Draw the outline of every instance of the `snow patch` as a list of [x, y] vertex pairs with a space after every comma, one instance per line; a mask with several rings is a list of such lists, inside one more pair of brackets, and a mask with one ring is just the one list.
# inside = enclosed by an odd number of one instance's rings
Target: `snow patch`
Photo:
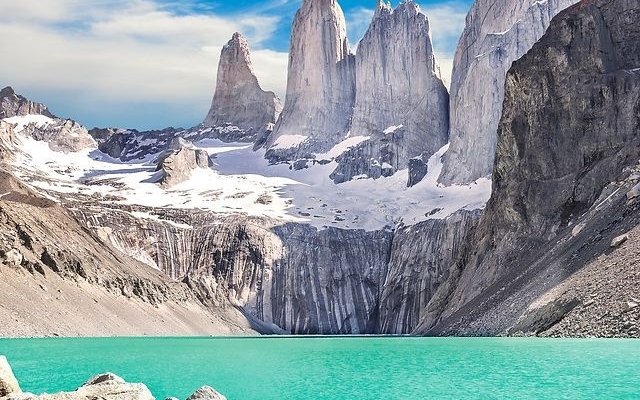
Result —
[[271, 148], [274, 149], [286, 149], [298, 146], [306, 140], [309, 136], [299, 135], [284, 135], [280, 136]]
[[14, 132], [19, 133], [25, 129], [25, 127], [31, 124], [35, 124], [37, 128], [43, 128], [55, 122], [55, 120], [46, 116], [42, 115], [26, 115], [24, 116], [16, 116], [4, 119], [4, 121], [14, 125]]
[[370, 139], [370, 136], [352, 136], [354, 137], [349, 137], [337, 144], [331, 149], [328, 152], [316, 155], [316, 158], [320, 160], [331, 160], [337, 157], [352, 148], [369, 139]]
[[387, 135], [390, 134], [394, 133], [399, 129], [403, 128], [403, 124], [395, 126], [390, 126], [383, 131], [383, 134]]

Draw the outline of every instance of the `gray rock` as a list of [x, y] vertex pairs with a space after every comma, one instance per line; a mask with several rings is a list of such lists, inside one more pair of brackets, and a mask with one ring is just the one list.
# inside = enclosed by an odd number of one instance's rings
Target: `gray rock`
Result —
[[626, 234], [615, 237], [611, 242], [610, 247], [614, 248], [617, 247], [621, 246], [624, 243], [629, 239], [629, 236]]
[[218, 127], [217, 133], [217, 137], [226, 141], [236, 141], [253, 142], [267, 131], [271, 131], [282, 109], [280, 99], [272, 92], [266, 92], [262, 90], [253, 70], [247, 40], [239, 33], [234, 33], [232, 38], [224, 47], [221, 53], [218, 70], [216, 87], [211, 107], [202, 125], [206, 127]]
[[336, 0], [304, 0], [294, 19], [292, 29], [285, 103], [280, 118], [266, 144], [268, 148], [266, 155], [272, 162], [309, 158], [310, 153], [327, 151], [342, 140], [348, 130], [355, 99], [355, 58], [351, 53], [346, 31], [346, 24], [342, 10]]
[[454, 58], [453, 72], [450, 91], [450, 147], [444, 158], [444, 163], [439, 182], [449, 185], [453, 183], [463, 184], [491, 174], [496, 147], [496, 132], [500, 118], [504, 96], [504, 84], [507, 71], [511, 66], [512, 62], [522, 57], [545, 32], [553, 16], [566, 7], [577, 2], [577, 0], [553, 0], [532, 2], [523, 0], [476, 0], [466, 18], [466, 25], [459, 42]]
[[[516, 321], [537, 295], [549, 290], [599, 255], [609, 251], [614, 232], [628, 231], [639, 223], [640, 216], [633, 204], [627, 206], [626, 192], [635, 184], [625, 180], [640, 158], [640, 118], [638, 96], [640, 89], [640, 26], [634, 22], [640, 18], [640, 3], [634, 0], [587, 0], [562, 12], [552, 21], [548, 31], [526, 55], [514, 63], [506, 79], [504, 108], [499, 127], [492, 196], [468, 246], [468, 256], [458, 261], [448, 282], [428, 307], [433, 311], [426, 319], [421, 331], [426, 332], [429, 325], [437, 327], [431, 333], [454, 334], [498, 334]], [[572, 236], [573, 226], [584, 226]]]
[[0, 398], [11, 394], [20, 393], [21, 389], [5, 356], [0, 356]]
[[428, 165], [429, 155], [423, 154], [423, 155], [409, 159], [408, 167], [409, 169], [409, 176], [407, 184], [407, 187], [411, 187], [415, 185], [421, 181], [425, 177], [428, 172]]
[[[376, 160], [378, 165], [391, 165], [383, 175], [389, 175], [400, 169], [405, 169], [410, 158], [424, 153], [430, 155], [446, 144], [448, 137], [448, 93], [441, 79], [439, 67], [436, 62], [432, 47], [428, 20], [413, 0], [402, 2], [395, 10], [380, 0], [372, 21], [363, 38], [359, 43], [356, 55], [356, 99], [349, 135], [370, 137], [368, 144], [359, 155], [364, 162], [347, 157], [340, 159], [339, 163], [355, 163], [363, 168], [338, 166], [341, 180], [350, 180], [352, 176], [364, 174], [373, 177], [368, 167], [374, 166], [369, 160]], [[389, 127], [401, 127], [390, 132]]]
[[86, 128], [73, 120], [65, 120], [55, 118], [53, 122], [43, 127], [33, 124], [27, 124], [21, 133], [29, 136], [36, 140], [47, 142], [49, 146], [52, 150], [66, 153], [71, 152], [76, 152], [88, 148], [94, 148], [98, 146], [89, 134]]
[[[206, 151], [189, 147], [178, 142], [178, 149], [169, 151], [158, 159], [157, 170], [161, 172], [161, 176], [158, 182], [161, 186], [168, 188], [185, 181], [189, 179], [193, 170], [200, 168], [208, 168], [210, 163], [208, 155]], [[174, 147], [177, 145], [174, 142]]]
[[189, 400], [227, 400], [226, 397], [216, 391], [216, 390], [209, 386], [203, 386], [186, 399]]
[[95, 385], [106, 382], [117, 383], [125, 383], [124, 379], [112, 373], [108, 373], [100, 374], [95, 376], [91, 378], [86, 382], [85, 382], [83, 386]]

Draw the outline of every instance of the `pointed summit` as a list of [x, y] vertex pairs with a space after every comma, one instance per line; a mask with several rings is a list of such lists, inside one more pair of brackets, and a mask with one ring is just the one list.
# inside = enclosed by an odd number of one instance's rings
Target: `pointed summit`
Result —
[[420, 157], [427, 159], [447, 142], [448, 126], [448, 95], [439, 73], [432, 46], [428, 19], [413, 0], [402, 2], [394, 11], [384, 1], [379, 1], [377, 10], [367, 31], [359, 44], [356, 56], [356, 98], [350, 132], [351, 136], [369, 138], [357, 150], [338, 160], [339, 167], [331, 174], [335, 182], [342, 182], [361, 175], [375, 178], [381, 174], [387, 176], [407, 167], [411, 158]]
[[43, 115], [51, 118], [55, 118], [53, 114], [49, 112], [48, 108], [42, 104], [30, 101], [24, 97], [17, 94], [11, 86], [7, 86], [0, 91], [0, 119], [8, 118], [16, 116], [33, 115]]
[[272, 159], [290, 159], [317, 151], [326, 151], [341, 140], [348, 129], [352, 109], [355, 99], [355, 65], [347, 37], [345, 19], [341, 8], [335, 0], [305, 0], [297, 12], [293, 23], [290, 46], [286, 101], [281, 117], [269, 141], [270, 148], [266, 156]]
[[240, 138], [237, 129], [233, 130], [236, 136], [233, 140], [253, 141], [255, 137], [266, 130], [271, 130], [282, 108], [279, 98], [272, 92], [267, 92], [261, 89], [251, 63], [248, 41], [237, 31], [223, 48], [221, 52], [217, 75], [217, 83], [210, 110], [202, 125], [208, 127], [236, 127], [240, 129]]

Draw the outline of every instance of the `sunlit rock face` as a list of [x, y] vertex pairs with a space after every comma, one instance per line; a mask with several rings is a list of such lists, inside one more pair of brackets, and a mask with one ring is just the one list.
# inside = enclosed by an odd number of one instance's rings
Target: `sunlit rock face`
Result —
[[545, 32], [553, 16], [577, 0], [548, 0], [540, 1], [518, 0], [476, 0], [466, 18], [466, 25], [459, 42], [454, 58], [453, 72], [450, 91], [450, 148], [445, 157], [445, 162], [439, 181], [445, 185], [469, 183], [492, 173], [497, 138], [496, 133], [503, 105], [505, 76], [513, 61], [522, 57]]
[[[251, 62], [248, 41], [239, 33], [234, 33], [233, 36], [223, 48], [221, 52], [217, 75], [216, 87], [211, 107], [202, 125], [206, 127], [214, 128], [218, 127], [227, 129], [220, 129], [215, 136], [226, 141], [232, 141], [253, 142], [260, 137], [271, 131], [282, 109], [280, 99], [272, 92], [266, 92], [260, 87]], [[234, 127], [239, 129], [228, 129]]]
[[383, 175], [394, 174], [397, 170], [407, 168], [409, 159], [424, 154], [428, 158], [448, 141], [448, 93], [440, 77], [440, 72], [433, 53], [428, 20], [413, 0], [402, 2], [394, 11], [389, 4], [379, 2], [371, 24], [358, 46], [356, 57], [356, 99], [349, 136], [370, 138], [358, 145], [358, 150], [340, 158], [338, 168], [333, 175], [334, 181], [340, 182], [349, 180], [354, 176], [363, 174], [370, 177], [377, 177], [382, 167]]
[[292, 28], [285, 107], [267, 143], [269, 147], [266, 157], [275, 162], [305, 157], [311, 153], [326, 151], [344, 138], [349, 126], [355, 99], [355, 58], [351, 53], [346, 31], [346, 24], [342, 10], [336, 0], [305, 0], [296, 14]]

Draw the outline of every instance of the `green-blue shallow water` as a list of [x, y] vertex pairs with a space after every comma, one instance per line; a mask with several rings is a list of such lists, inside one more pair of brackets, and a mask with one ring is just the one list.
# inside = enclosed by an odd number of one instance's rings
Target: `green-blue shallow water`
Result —
[[7, 356], [24, 391], [39, 393], [75, 389], [95, 373], [111, 371], [131, 382], [145, 382], [158, 400], [173, 396], [184, 399], [204, 383], [212, 386], [232, 400], [291, 400], [408, 399], [640, 399], [640, 340], [561, 340], [518, 338], [385, 338], [381, 337], [245, 338], [208, 338], [90, 338], [0, 339], [0, 353]]

